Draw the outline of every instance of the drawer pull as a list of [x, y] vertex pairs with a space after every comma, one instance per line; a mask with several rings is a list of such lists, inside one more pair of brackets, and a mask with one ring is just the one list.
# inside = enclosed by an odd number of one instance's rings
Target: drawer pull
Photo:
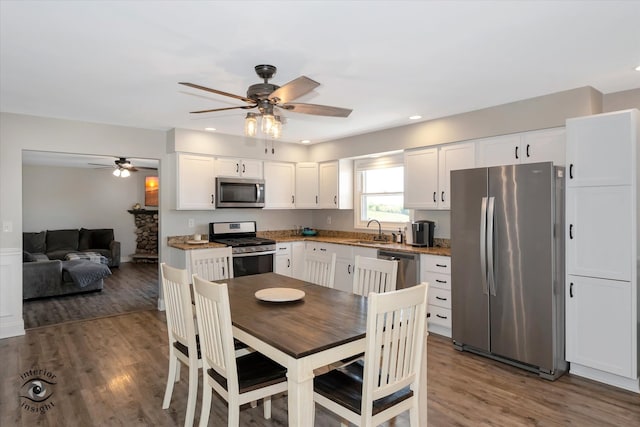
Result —
[[443, 319], [447, 319], [448, 318], [447, 316], [443, 316], [439, 314], [436, 314], [436, 317]]
[[446, 298], [441, 297], [437, 296], [436, 296], [436, 299], [443, 301], [445, 301], [448, 299]]
[[447, 282], [448, 281], [438, 279], [434, 280], [438, 283], [446, 284]]
[[446, 268], [447, 266], [448, 265], [440, 264], [436, 264], [436, 267]]

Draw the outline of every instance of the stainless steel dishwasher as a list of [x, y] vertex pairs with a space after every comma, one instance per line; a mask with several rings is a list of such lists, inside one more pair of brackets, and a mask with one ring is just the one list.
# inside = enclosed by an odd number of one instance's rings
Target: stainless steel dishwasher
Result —
[[419, 254], [414, 254], [385, 250], [378, 250], [377, 254], [377, 258], [387, 260], [396, 260], [399, 262], [397, 276], [396, 289], [402, 289], [414, 286], [419, 283]]

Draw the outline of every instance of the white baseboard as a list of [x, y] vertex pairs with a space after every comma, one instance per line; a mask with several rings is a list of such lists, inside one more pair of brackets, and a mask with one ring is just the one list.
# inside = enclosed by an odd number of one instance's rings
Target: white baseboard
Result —
[[634, 379], [628, 378], [595, 369], [571, 362], [570, 367], [570, 374], [586, 378], [628, 390], [633, 392], [640, 393], [640, 383], [638, 378]]
[[0, 319], [0, 339], [18, 336], [25, 335], [24, 322], [22, 319], [12, 321], [8, 319], [6, 322], [2, 319]]

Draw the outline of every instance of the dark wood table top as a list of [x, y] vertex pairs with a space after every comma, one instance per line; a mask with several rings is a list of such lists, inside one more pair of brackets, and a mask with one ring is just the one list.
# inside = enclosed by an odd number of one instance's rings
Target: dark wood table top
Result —
[[[285, 353], [295, 358], [299, 358], [353, 341], [364, 338], [366, 333], [367, 298], [360, 296], [328, 288], [274, 273], [266, 273], [257, 275], [244, 276], [222, 281], [228, 284], [232, 322], [234, 326]], [[258, 300], [255, 296], [255, 292], [262, 289], [276, 287], [302, 289], [305, 293], [304, 299], [294, 302], [266, 302]]]

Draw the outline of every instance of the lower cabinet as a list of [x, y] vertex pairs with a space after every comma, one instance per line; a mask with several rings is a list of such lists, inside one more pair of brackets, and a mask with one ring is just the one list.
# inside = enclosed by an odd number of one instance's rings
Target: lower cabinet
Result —
[[287, 242], [288, 243], [278, 243], [276, 246], [276, 253], [274, 257], [274, 269], [275, 273], [287, 276], [292, 277], [293, 266], [292, 261], [292, 256], [291, 243]]
[[637, 382], [637, 373], [636, 364], [637, 352], [635, 346], [637, 342], [633, 329], [633, 303], [631, 282], [569, 275], [567, 278], [565, 299], [566, 303], [566, 359], [571, 362], [572, 372], [581, 365], [628, 378]]
[[450, 257], [431, 255], [421, 255], [420, 260], [420, 281], [429, 283], [427, 316], [428, 331], [451, 338], [451, 322], [452, 318], [451, 301], [451, 269]]

